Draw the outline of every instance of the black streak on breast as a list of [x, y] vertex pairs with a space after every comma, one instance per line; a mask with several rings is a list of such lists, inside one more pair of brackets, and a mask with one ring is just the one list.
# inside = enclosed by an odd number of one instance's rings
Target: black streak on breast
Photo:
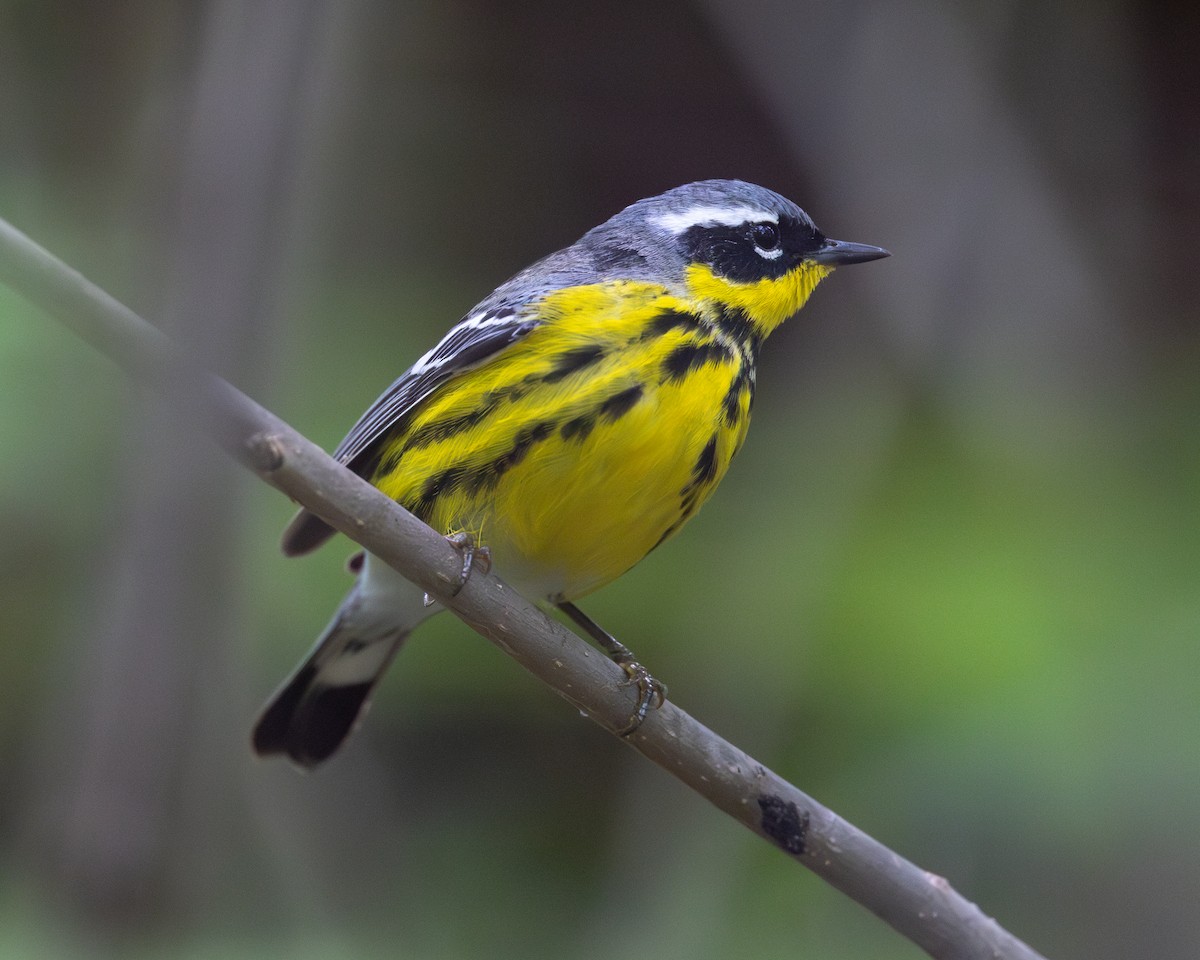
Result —
[[794, 802], [786, 802], [778, 796], [764, 794], [759, 796], [758, 801], [762, 814], [761, 826], [764, 833], [773, 840], [787, 853], [799, 856], [805, 852], [807, 832], [811, 818], [807, 812], [801, 813]]
[[570, 375], [576, 373], [601, 360], [604, 356], [603, 347], [593, 344], [576, 348], [566, 351], [554, 358], [552, 369], [541, 377], [542, 382], [553, 383], [561, 381]]
[[600, 407], [600, 414], [609, 420], [614, 422], [635, 406], [642, 396], [643, 388], [639, 385], [635, 385], [624, 390], [605, 400]]
[[730, 350], [723, 345], [712, 341], [694, 342], [689, 341], [676, 346], [663, 362], [663, 374], [665, 381], [682, 380], [690, 371], [699, 369], [707, 364], [733, 360]]

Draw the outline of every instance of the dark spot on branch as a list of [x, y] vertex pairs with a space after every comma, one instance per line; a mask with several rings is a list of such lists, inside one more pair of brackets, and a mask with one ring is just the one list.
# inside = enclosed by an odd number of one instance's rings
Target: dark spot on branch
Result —
[[787, 853], [797, 856], [803, 855], [806, 847], [806, 838], [810, 820], [809, 812], [801, 813], [794, 802], [786, 801], [777, 796], [764, 794], [759, 796], [758, 801], [762, 814], [761, 826], [765, 835], [776, 842]]

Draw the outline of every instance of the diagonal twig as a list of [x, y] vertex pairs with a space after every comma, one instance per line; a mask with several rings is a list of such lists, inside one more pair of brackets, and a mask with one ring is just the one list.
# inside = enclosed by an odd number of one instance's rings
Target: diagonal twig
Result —
[[[188, 363], [158, 330], [0, 219], [0, 281], [53, 315], [140, 381], [187, 398], [197, 412], [197, 424], [239, 462], [397, 569], [601, 726], [616, 734], [624, 727], [638, 697], [622, 670], [490, 573], [476, 571], [456, 594], [462, 557], [447, 541], [229, 383]], [[942, 960], [1038, 960], [1041, 956], [1001, 927], [939, 876], [924, 871], [850, 824], [667, 701], [625, 741], [721, 809], [883, 919], [933, 956]]]

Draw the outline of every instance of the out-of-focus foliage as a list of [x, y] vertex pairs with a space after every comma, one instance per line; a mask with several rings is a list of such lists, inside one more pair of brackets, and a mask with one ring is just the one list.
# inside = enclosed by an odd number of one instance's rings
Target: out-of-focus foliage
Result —
[[[794, 196], [832, 235], [889, 246], [893, 259], [839, 272], [767, 346], [751, 438], [716, 498], [680, 537], [584, 605], [662, 676], [681, 705], [857, 824], [957, 887], [1049, 956], [1187, 958], [1200, 945], [1200, 844], [1193, 824], [1200, 795], [1200, 535], [1195, 241], [1200, 223], [1197, 14], [1180, 4], [723, 2], [565, 7], [547, 2], [264, 4], [253, 17], [232, 2], [103, 4], [0, 2], [0, 213], [197, 350], [312, 438], [331, 447], [373, 396], [503, 277], [639, 197], [700, 176], [743, 176]], [[305, 560], [284, 561], [275, 545], [291, 506], [155, 410], [108, 363], [0, 289], [0, 677], [0, 958], [113, 954], [135, 957], [727, 957], [913, 958], [917, 950], [557, 702], [506, 658], [449, 617], [429, 622], [404, 652], [346, 753], [312, 776], [250, 758], [246, 736], [256, 708], [316, 634], [346, 585], [344, 541]], [[187, 480], [211, 457], [197, 494]]]

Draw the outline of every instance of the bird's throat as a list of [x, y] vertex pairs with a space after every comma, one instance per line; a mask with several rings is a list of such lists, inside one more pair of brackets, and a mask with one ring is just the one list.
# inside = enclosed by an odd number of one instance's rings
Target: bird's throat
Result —
[[803, 262], [792, 270], [777, 278], [766, 278], [751, 282], [736, 282], [715, 274], [708, 265], [694, 264], [688, 268], [686, 276], [689, 297], [699, 302], [712, 304], [719, 311], [735, 310], [744, 314], [754, 327], [759, 337], [764, 338], [783, 322], [802, 307], [818, 283], [832, 271], [830, 267], [810, 262]]

